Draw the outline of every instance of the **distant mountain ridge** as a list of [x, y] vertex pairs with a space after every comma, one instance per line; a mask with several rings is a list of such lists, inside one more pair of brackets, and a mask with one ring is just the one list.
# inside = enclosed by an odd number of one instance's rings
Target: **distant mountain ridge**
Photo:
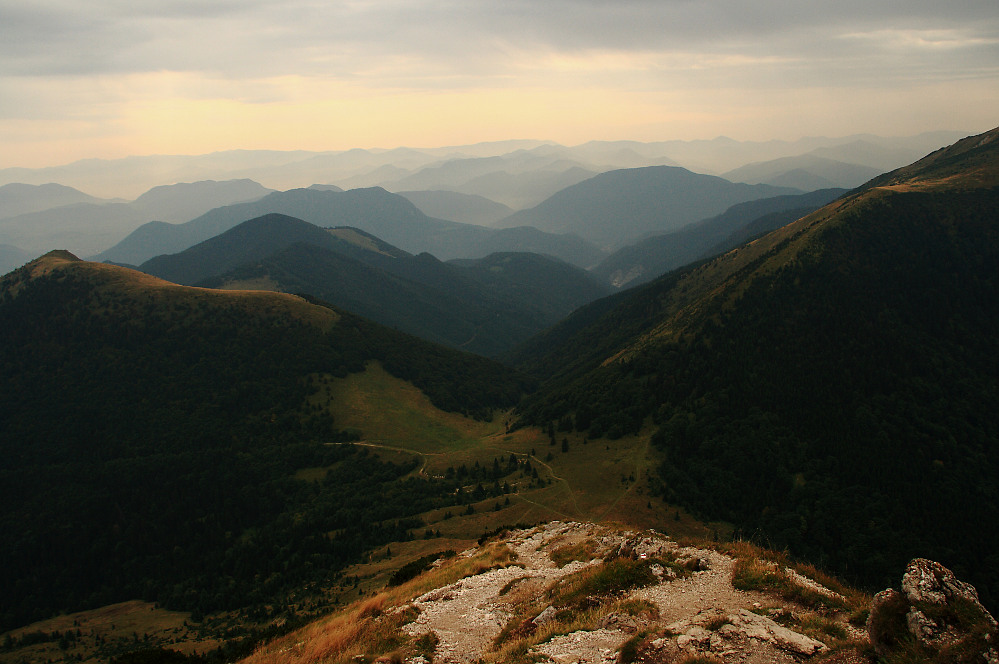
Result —
[[13, 245], [0, 244], [0, 276], [23, 265], [32, 259], [32, 255]]
[[187, 221], [217, 206], [256, 200], [274, 191], [252, 180], [245, 178], [220, 182], [212, 180], [183, 183], [154, 187], [140, 196], [131, 205], [144, 213], [147, 218], [159, 221], [172, 222], [180, 222]]
[[74, 188], [54, 183], [35, 185], [19, 183], [11, 183], [0, 186], [0, 219], [8, 218], [72, 204], [87, 203], [101, 203], [106, 201], [89, 195]]
[[[250, 180], [226, 181], [203, 181], [160, 186], [148, 191], [133, 202], [99, 199], [55, 185], [34, 188], [26, 185], [19, 185], [22, 199], [30, 193], [31, 205], [35, 210], [0, 220], [0, 239], [40, 253], [55, 247], [66, 248], [85, 255], [105, 250], [144, 223], [153, 219], [159, 222], [184, 221], [219, 206], [259, 198], [271, 191]], [[75, 201], [65, 204], [59, 203], [69, 198]], [[7, 185], [7, 190], [16, 185]]]
[[328, 229], [285, 215], [271, 213], [242, 223], [225, 232], [177, 254], [159, 256], [144, 263], [140, 270], [175, 283], [227, 288], [255, 288], [306, 294], [428, 340], [486, 355], [499, 354], [565, 316], [575, 308], [606, 294], [607, 290], [586, 272], [563, 262], [533, 254], [509, 253], [453, 264], [442, 263], [429, 254], [411, 255], [362, 230], [346, 227]]
[[[905, 137], [881, 137], [866, 134], [840, 137], [811, 137], [790, 141], [737, 141], [722, 137], [710, 140], [640, 142], [636, 141], [593, 141], [568, 148], [549, 141], [506, 141], [434, 148], [355, 149], [336, 152], [234, 150], [203, 155], [156, 155], [107, 160], [91, 159], [45, 168], [0, 168], [0, 184], [19, 182], [34, 184], [58, 182], [104, 197], [132, 198], [153, 187], [164, 184], [202, 180], [208, 177], [218, 180], [249, 178], [281, 190], [305, 186], [314, 182], [333, 182], [349, 188], [380, 185], [392, 189], [390, 182], [408, 173], [452, 159], [502, 156], [525, 150], [587, 164], [585, 170], [599, 171], [655, 165], [677, 165], [702, 173], [724, 173], [746, 164], [807, 153], [884, 170], [897, 168], [940, 146], [954, 142], [968, 132], [940, 131]], [[503, 200], [482, 191], [462, 189], [463, 193], [480, 194], [496, 200]], [[379, 168], [391, 169], [382, 176], [367, 177]]]
[[[152, 223], [142, 226], [113, 248], [96, 256], [94, 260], [107, 260], [120, 263], [140, 264], [157, 255], [177, 253], [226, 231], [244, 221], [271, 213], [278, 213], [301, 219], [322, 227], [351, 226], [372, 234], [391, 244], [411, 253], [429, 252], [440, 259], [480, 257], [499, 250], [522, 250], [523, 238], [513, 234], [502, 234], [493, 229], [428, 217], [405, 198], [376, 187], [344, 191], [331, 191], [308, 188], [273, 193], [257, 201], [218, 208], [184, 224], [170, 225]], [[549, 254], [576, 265], [589, 265], [600, 252], [577, 238], [549, 235], [545, 238]]]
[[688, 225], [672, 233], [653, 236], [616, 251], [592, 269], [593, 274], [616, 287], [631, 287], [651, 280], [669, 271], [695, 261], [730, 249], [755, 236], [775, 229], [810, 213], [846, 192], [844, 189], [826, 189], [806, 194], [779, 196], [736, 204], [718, 216]]
[[883, 172], [882, 170], [858, 164], [852, 164], [811, 154], [792, 157], [785, 157], [769, 161], [749, 164], [723, 174], [722, 177], [735, 182], [743, 182], [751, 184], [764, 183], [776, 186], [791, 186], [806, 191], [834, 187], [851, 189], [859, 186]]
[[397, 194], [409, 200], [428, 216], [448, 220], [487, 226], [496, 221], [512, 214], [513, 210], [507, 206], [490, 200], [481, 196], [448, 191], [401, 191]]
[[651, 234], [659, 234], [677, 230], [688, 224], [719, 214], [732, 205], [740, 202], [786, 194], [801, 193], [797, 190], [767, 186], [733, 183], [718, 177], [696, 174], [680, 167], [657, 166], [644, 168], [609, 171], [562, 190], [534, 208], [521, 211], [497, 223], [498, 227], [529, 225], [551, 233], [573, 233], [604, 248], [617, 248]]

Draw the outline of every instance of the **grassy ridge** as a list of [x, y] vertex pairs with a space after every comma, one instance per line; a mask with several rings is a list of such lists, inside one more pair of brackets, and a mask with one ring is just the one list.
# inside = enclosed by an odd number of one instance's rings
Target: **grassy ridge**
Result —
[[[419, 466], [412, 454], [379, 460], [367, 448], [335, 444], [351, 439], [325, 410], [307, 400], [319, 387], [308, 380], [309, 375], [346, 376], [375, 359], [398, 376], [412, 378], [439, 407], [483, 417], [515, 403], [527, 381], [496, 363], [419, 341], [354, 316], [287, 295], [268, 293], [226, 293], [180, 287], [125, 269], [79, 261], [68, 255], [51, 255], [3, 279], [0, 290], [0, 382], [0, 450], [6, 461], [0, 472], [0, 523], [6, 542], [0, 549], [0, 580], [8, 590], [0, 600], [0, 625], [13, 626], [57, 612], [140, 598], [203, 614], [222, 609], [246, 610], [248, 620], [267, 617], [276, 605], [308, 613], [323, 604], [322, 592], [301, 592], [315, 583], [325, 584], [370, 548], [410, 537], [417, 513], [456, 503], [455, 480], [429, 482], [409, 477]], [[298, 472], [323, 468], [317, 482], [301, 481]]]

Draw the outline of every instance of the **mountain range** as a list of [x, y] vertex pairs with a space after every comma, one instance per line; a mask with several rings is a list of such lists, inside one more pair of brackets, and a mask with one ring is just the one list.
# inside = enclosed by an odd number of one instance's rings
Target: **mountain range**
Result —
[[38, 185], [32, 185], [20, 183], [11, 183], [0, 186], [0, 218], [13, 217], [24, 214], [28, 214], [62, 206], [83, 203], [103, 203], [107, 201], [91, 196], [71, 187], [53, 183]]
[[219, 206], [260, 198], [271, 191], [250, 180], [219, 181], [203, 181], [155, 187], [131, 202], [99, 199], [60, 185], [5, 185], [0, 193], [0, 236], [8, 243], [25, 250], [41, 253], [54, 246], [69, 247], [85, 255], [104, 250], [144, 223], [153, 220], [160, 222], [184, 221]]
[[686, 225], [721, 213], [735, 203], [787, 194], [802, 193], [797, 190], [761, 185], [736, 184], [719, 177], [696, 174], [680, 167], [660, 166], [610, 171], [560, 191], [536, 207], [516, 213], [495, 224], [501, 227], [529, 225], [550, 233], [574, 233], [602, 248], [618, 248], [651, 234], [675, 231]]
[[[338, 183], [338, 189], [381, 187], [391, 192], [410, 193], [417, 185], [426, 192], [448, 190], [451, 202], [443, 206], [428, 202], [444, 195], [420, 193], [427, 216], [465, 223], [494, 223], [505, 205], [513, 210], [535, 207], [563, 189], [608, 171], [651, 166], [683, 166], [702, 173], [728, 173], [735, 167], [747, 167], [730, 178], [809, 190], [833, 186], [853, 187], [868, 176], [908, 162], [953, 134], [935, 133], [903, 138], [860, 136], [752, 143], [721, 138], [710, 141], [640, 143], [632, 141], [592, 142], [569, 148], [544, 141], [510, 141], [436, 149], [351, 150], [339, 152], [230, 151], [207, 155], [132, 157], [120, 160], [91, 160], [45, 169], [7, 169], [0, 171], [0, 183], [8, 182], [22, 190], [35, 185], [36, 206], [23, 208], [0, 195], [0, 220], [28, 215], [0, 225], [0, 242], [36, 255], [56, 245], [83, 255], [98, 255], [141, 225], [148, 222], [184, 223], [216, 206], [258, 198], [275, 189], [300, 188], [314, 182]], [[68, 185], [106, 197], [102, 199], [78, 192], [69, 199], [55, 189]], [[135, 265], [155, 254], [140, 254], [104, 258]], [[599, 260], [568, 259], [589, 268]], [[162, 204], [164, 196], [172, 197], [173, 204]], [[254, 184], [249, 181], [265, 182], [271, 189]], [[174, 253], [189, 245], [164, 250]], [[501, 250], [525, 250], [506, 245]], [[206, 186], [217, 191], [206, 196]]]
[[[490, 419], [495, 408], [509, 408], [531, 382], [490, 360], [424, 342], [331, 307], [286, 294], [254, 291], [218, 291], [178, 286], [126, 268], [80, 260], [65, 252], [53, 252], [0, 279], [0, 363], [4, 417], [0, 419], [2, 509], [2, 624], [6, 627], [59, 609], [104, 604], [153, 593], [165, 604], [212, 610], [250, 606], [282, 589], [291, 592], [330, 574], [369, 547], [399, 538], [413, 525], [397, 520], [423, 511], [429, 500], [454, 505], [454, 482], [440, 484], [420, 499], [398, 480], [413, 470], [407, 463], [383, 463], [347, 443], [358, 435], [339, 430], [327, 410], [305, 402], [324, 391], [329, 379], [363, 371], [373, 361], [397, 379], [412, 381], [438, 408]], [[333, 496], [325, 485], [294, 479], [295, 470], [329, 466], [343, 469]], [[269, 578], [292, 566], [300, 571], [260, 585], [253, 578]], [[307, 545], [301, 538], [302, 529], [313, 532]], [[280, 541], [296, 543], [279, 554]], [[372, 523], [391, 518], [396, 522], [377, 527]]]
[[854, 188], [882, 173], [884, 169], [846, 163], [810, 153], [792, 157], [785, 157], [765, 162], [749, 164], [725, 173], [721, 176], [731, 181], [753, 184], [759, 183], [796, 188], [805, 191], [829, 188]]
[[[133, 198], [155, 186], [208, 179], [223, 180], [250, 178], [272, 189], [300, 188], [316, 182], [333, 183], [348, 188], [381, 186], [394, 192], [412, 187], [395, 188], [394, 183], [424, 168], [437, 168], [449, 161], [520, 154], [530, 158], [532, 152], [550, 161], [556, 157], [564, 164], [584, 164], [584, 170], [594, 172], [657, 165], [681, 166], [699, 173], [720, 174], [748, 164], [808, 153], [846, 163], [871, 167], [883, 171], [905, 165], [934, 149], [965, 136], [962, 132], [940, 131], [905, 137], [885, 137], [866, 134], [840, 137], [812, 137], [791, 141], [739, 141], [724, 137], [709, 140], [671, 141], [644, 143], [636, 141], [593, 141], [568, 148], [548, 141], [504, 141], [437, 148], [355, 149], [338, 152], [235, 150], [202, 155], [159, 155], [108, 160], [90, 159], [59, 166], [32, 169], [24, 168], [0, 169], [0, 184], [13, 183], [41, 184], [57, 182], [106, 198]], [[500, 165], [497, 175], [523, 173], [520, 184], [530, 184], [532, 169]], [[509, 204], [502, 196], [462, 189], [462, 193], [477, 194]], [[526, 208], [553, 193], [567, 183], [545, 192]]]
[[323, 229], [305, 221], [273, 213], [248, 221], [177, 254], [158, 256], [140, 265], [142, 271], [178, 284], [230, 288], [252, 288], [308, 294], [419, 337], [485, 355], [497, 355], [554, 323], [578, 307], [608, 293], [608, 289], [580, 268], [533, 253], [502, 253], [457, 264], [444, 263], [427, 253], [414, 256], [358, 229], [347, 227]]
[[427, 190], [423, 191], [402, 191], [397, 193], [416, 205], [426, 216], [453, 221], [478, 224], [486, 226], [515, 212], [507, 206], [477, 195], [464, 194], [450, 191]]
[[846, 192], [844, 189], [826, 189], [805, 194], [777, 196], [733, 205], [720, 215], [691, 224], [671, 233], [653, 236], [617, 250], [590, 270], [594, 275], [616, 287], [631, 287], [651, 280], [669, 271], [703, 258], [721, 253], [741, 244], [752, 237], [778, 228], [810, 213]]
[[358, 189], [343, 191], [312, 187], [272, 193], [257, 201], [217, 208], [184, 224], [147, 223], [107, 251], [94, 258], [129, 264], [140, 264], [157, 255], [177, 253], [223, 232], [246, 220], [271, 213], [279, 213], [298, 218], [323, 227], [348, 226], [359, 228], [410, 253], [428, 252], [441, 259], [482, 257], [496, 251], [526, 251], [521, 238], [525, 238], [531, 248], [540, 247], [544, 252], [571, 263], [587, 265], [602, 256], [598, 250], [577, 238], [547, 234], [542, 239], [537, 231], [513, 231], [505, 233], [475, 225], [447, 221], [428, 217], [406, 199], [380, 188]]
[[[530, 598], [531, 615], [493, 614], [493, 645], [546, 633], [539, 616], [578, 636], [574, 614], [599, 609], [605, 631], [634, 621], [639, 646], [638, 624], [652, 619], [653, 601], [604, 602], [643, 573], [687, 578], [698, 602], [738, 582], [761, 594], [782, 584], [792, 610], [768, 613], [765, 594], [752, 596], [774, 625], [849, 634], [866, 619], [853, 590], [805, 579], [826, 579], [807, 560], [871, 591], [893, 585], [911, 558], [933, 557], [973, 584], [986, 608], [999, 602], [999, 538], [987, 524], [999, 522], [999, 428], [991, 412], [999, 396], [999, 279], [999, 129], [961, 140], [849, 190], [777, 194], [772, 187], [734, 183], [671, 166], [630, 167], [578, 182], [538, 207], [578, 233], [620, 242], [606, 230], [631, 219], [618, 236], [659, 232], [653, 259], [689, 240], [694, 262], [676, 266], [621, 252], [618, 271], [666, 274], [605, 297], [608, 285], [556, 258], [513, 252], [441, 257], [448, 247], [480, 247], [503, 231], [553, 243], [565, 238], [537, 228], [500, 230], [430, 218], [402, 197], [380, 188], [339, 191], [332, 186], [272, 193], [259, 201], [219, 208], [185, 225], [185, 247], [148, 257], [141, 268], [196, 286], [171, 283], [145, 272], [53, 251], [0, 278], [0, 533], [0, 623], [7, 629], [76, 610], [172, 618], [157, 638], [183, 634], [200, 648], [227, 643], [217, 657], [231, 662], [254, 651], [259, 642], [347, 604], [346, 621], [321, 623], [325, 636], [368, 625], [372, 643], [405, 622], [428, 621], [494, 576], [490, 608]], [[411, 336], [336, 305], [339, 296], [352, 307], [413, 314], [429, 336], [471, 321], [503, 363]], [[97, 659], [167, 661], [188, 655], [150, 649], [140, 632], [111, 640], [86, 633], [92, 613], [66, 616], [64, 653], [75, 657], [75, 639], [90, 639]], [[758, 613], [710, 615], [669, 632], [691, 644], [731, 637]], [[571, 520], [621, 523], [658, 533], [623, 537], [603, 563], [592, 560], [611, 539]], [[39, 652], [53, 633], [23, 626], [0, 652]], [[400, 609], [375, 593], [429, 569]], [[684, 212], [682, 202], [693, 186], [718, 199], [714, 213]], [[588, 153], [632, 160], [650, 146], [593, 143]], [[720, 139], [695, 147], [721, 163], [749, 147]], [[681, 560], [662, 533], [686, 542], [713, 540], [715, 548]], [[488, 538], [506, 525], [560, 521], [502, 542]], [[296, 632], [273, 649], [274, 657], [297, 657], [310, 647]], [[558, 317], [573, 312], [510, 351], [501, 343]], [[884, 157], [899, 143], [816, 145], [859, 154], [873, 144]], [[557, 572], [578, 573], [552, 589], [526, 577]], [[377, 169], [380, 156], [364, 151], [343, 156]], [[426, 588], [439, 568], [468, 573]], [[457, 630], [468, 629], [470, 610], [453, 614]], [[364, 655], [402, 648], [383, 639]], [[675, 206], [654, 215], [667, 187]], [[299, 157], [264, 155], [290, 169]], [[314, 661], [348, 655], [333, 645]], [[760, 554], [746, 539], [784, 552]], [[437, 658], [437, 640], [417, 644]], [[553, 155], [551, 145], [518, 146]], [[544, 540], [551, 564], [537, 555]]]

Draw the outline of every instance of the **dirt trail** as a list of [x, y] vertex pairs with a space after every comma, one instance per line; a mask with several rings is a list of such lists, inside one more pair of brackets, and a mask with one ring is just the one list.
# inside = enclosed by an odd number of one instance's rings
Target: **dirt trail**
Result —
[[[487, 571], [435, 590], [415, 599], [412, 603], [421, 610], [418, 618], [404, 629], [411, 634], [422, 634], [433, 630], [439, 640], [434, 662], [471, 662], [482, 656], [512, 615], [508, 604], [499, 601], [500, 592], [507, 584], [524, 579], [535, 579], [546, 584], [579, 570], [591, 563], [574, 562], [560, 569], [541, 548], [556, 538], [564, 535], [573, 528], [568, 525], [535, 531], [520, 531], [509, 540], [509, 545], [522, 567], [517, 566]], [[474, 549], [461, 555], [469, 555]]]
[[673, 622], [689, 618], [706, 609], [717, 609], [728, 612], [751, 608], [766, 601], [765, 597], [757, 593], [748, 593], [735, 589], [731, 583], [735, 559], [713, 551], [686, 548], [677, 550], [679, 555], [706, 559], [708, 569], [694, 574], [686, 578], [677, 579], [669, 583], [638, 590], [632, 595], [637, 599], [647, 599], [657, 605], [663, 620]]
[[[662, 535], [615, 531], [592, 524], [553, 522], [533, 529], [513, 532], [507, 541], [519, 566], [490, 570], [427, 593], [412, 601], [420, 615], [403, 629], [414, 636], [433, 631], [439, 640], [433, 661], [454, 664], [472, 663], [486, 654], [501, 631], [514, 614], [510, 596], [520, 594], [535, 598], [557, 579], [602, 561], [596, 558], [624, 549], [637, 558], [691, 560], [699, 570], [686, 577], [673, 579], [663, 569], [663, 582], [630, 593], [630, 599], [651, 601], [659, 610], [658, 624], [668, 624], [668, 636], [653, 641], [664, 662], [688, 654], [710, 655], [725, 663], [766, 664], [789, 664], [825, 650], [825, 646], [752, 611], [773, 603], [773, 598], [737, 590], [730, 584], [735, 560], [715, 551], [680, 547]], [[633, 618], [611, 613], [603, 618], [600, 628], [557, 635], [529, 651], [543, 662], [606, 664], [615, 661], [619, 648], [637, 629]], [[596, 544], [595, 559], [587, 562], [574, 561], [560, 568], [550, 559], [550, 552], [561, 545], [585, 541]], [[474, 555], [475, 548], [461, 555]]]

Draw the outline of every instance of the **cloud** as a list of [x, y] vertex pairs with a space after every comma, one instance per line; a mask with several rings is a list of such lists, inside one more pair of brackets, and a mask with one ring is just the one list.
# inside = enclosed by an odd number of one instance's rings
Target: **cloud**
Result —
[[198, 71], [229, 77], [300, 75], [346, 78], [420, 72], [424, 81], [453, 76], [507, 76], [520, 72], [520, 63], [530, 55], [605, 53], [699, 54], [823, 62], [835, 57], [880, 55], [889, 45], [918, 55], [927, 45], [919, 41], [843, 40], [843, 36], [949, 34], [948, 48], [969, 57], [986, 53], [994, 58], [999, 25], [993, 1], [940, 3], [919, 0], [907, 2], [904, 13], [897, 13], [897, 3], [840, 1], [629, 0], [610, 3], [601, 0], [493, 1], [475, 0], [411, 1], [396, 0], [338, 1], [291, 0], [280, 3], [242, 0], [162, 2], [98, 0], [85, 3], [56, 0], [29, 4], [19, 0], [1, 0], [0, 11], [0, 72], [9, 75], [67, 75], [169, 71]]
[[[910, 100], [963, 80], [962, 94], [971, 94], [977, 84], [989, 99], [999, 84], [999, 19], [994, 0], [907, 0], [904, 6], [884, 0], [547, 0], [91, 0], [0, 0], [0, 123], [0, 136], [18, 136], [30, 125], [33, 132], [102, 136], [117, 129], [132, 138], [157, 126], [141, 124], [142, 113], [183, 126], [191, 118], [216, 118], [243, 113], [265, 130], [267, 119], [295, 117], [295, 108], [312, 108], [310, 118], [338, 112], [388, 122], [390, 107], [405, 127], [404, 108], [419, 106], [427, 121], [453, 105], [480, 114], [498, 99], [508, 106], [494, 118], [518, 117], [533, 136], [546, 138], [542, 121], [530, 122], [531, 104], [543, 103], [569, 116], [590, 105], [592, 123], [619, 120], [627, 132], [629, 103], [642, 110], [643, 126], [654, 126], [657, 103], [663, 118], [682, 117], [699, 128], [742, 116], [717, 109], [719, 103], [752, 105], [754, 115], [744, 122], [759, 122], [766, 99], [808, 99], [808, 108], [821, 108], [824, 101], [842, 106], [841, 117], [870, 118], [876, 93]], [[953, 100], [955, 112], [937, 123], [962, 127], [973, 100]], [[191, 134], [210, 136], [213, 131], [191, 125]], [[737, 129], [718, 126], [717, 133], [733, 133]], [[378, 128], [365, 126], [370, 137]]]

